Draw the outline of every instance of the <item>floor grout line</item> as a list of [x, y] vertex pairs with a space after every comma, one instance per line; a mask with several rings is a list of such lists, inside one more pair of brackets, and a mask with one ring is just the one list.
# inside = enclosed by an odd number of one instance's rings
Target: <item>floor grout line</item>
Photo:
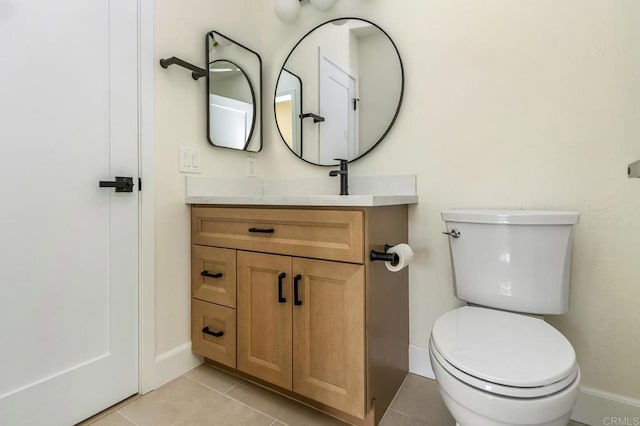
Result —
[[223, 392], [225, 395], [229, 392], [236, 388], [237, 386], [241, 384], [241, 381], [239, 381]]
[[396, 409], [390, 408], [387, 410], [393, 411], [406, 417], [413, 418], [415, 418], [406, 413]]
[[[257, 409], [254, 407], [227, 394], [213, 388], [209, 386], [199, 382], [196, 380], [183, 375], [183, 377], [192, 382], [200, 385], [227, 398], [237, 402], [275, 421], [279, 421], [283, 423], [282, 421], [262, 411]], [[241, 383], [237, 383], [234, 387], [239, 384]]]
[[123, 400], [118, 402], [96, 414], [84, 420], [75, 426], [89, 426], [94, 424], [109, 416], [128, 405], [134, 402], [143, 396], [139, 394], [135, 394]]
[[118, 410], [116, 410], [115, 413], [117, 413], [133, 424], [133, 425], [138, 426], [138, 423], [137, 423], [124, 414]]
[[[403, 388], [409, 376], [409, 374], [407, 374], [403, 380], [402, 384], [400, 386], [389, 404], [387, 408], [387, 412], [389, 411], [393, 411], [408, 418], [413, 419], [413, 417], [412, 417], [407, 414], [393, 408], [393, 405], [396, 400], [402, 391]], [[386, 411], [385, 413], [382, 418], [386, 415]]]

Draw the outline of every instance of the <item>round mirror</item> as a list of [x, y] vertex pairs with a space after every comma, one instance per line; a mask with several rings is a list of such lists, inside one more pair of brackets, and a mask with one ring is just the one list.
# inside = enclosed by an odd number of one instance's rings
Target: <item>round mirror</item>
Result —
[[392, 127], [401, 106], [404, 84], [403, 66], [398, 50], [388, 34], [371, 22], [357, 18], [340, 18], [320, 25], [309, 32], [296, 44], [286, 59], [280, 73], [276, 88], [274, 108], [277, 125], [283, 140], [292, 152], [305, 161], [316, 165], [331, 166], [338, 164], [337, 159], [355, 160], [365, 155], [381, 142]]
[[216, 60], [209, 63], [209, 100], [208, 133], [210, 143], [216, 146], [244, 150], [250, 142], [255, 124], [255, 95], [249, 79], [244, 71], [236, 64], [228, 60]]

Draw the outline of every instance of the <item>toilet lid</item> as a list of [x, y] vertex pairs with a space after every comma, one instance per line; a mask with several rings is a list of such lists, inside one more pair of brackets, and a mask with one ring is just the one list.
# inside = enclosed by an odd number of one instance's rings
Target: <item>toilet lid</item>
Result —
[[559, 381], [575, 373], [577, 367], [574, 349], [566, 338], [554, 328], [542, 320], [527, 316], [484, 308], [463, 307], [446, 313], [439, 318], [434, 325], [431, 336], [432, 342], [442, 357], [450, 364], [467, 374], [493, 383], [516, 387], [528, 387], [545, 386]]

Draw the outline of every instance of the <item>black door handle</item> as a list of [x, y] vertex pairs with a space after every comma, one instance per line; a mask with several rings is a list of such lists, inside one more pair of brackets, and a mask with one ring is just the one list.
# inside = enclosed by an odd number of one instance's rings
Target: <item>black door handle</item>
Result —
[[286, 273], [282, 272], [284, 273], [279, 274], [278, 279], [278, 302], [281, 303], [286, 303], [287, 300], [286, 297], [283, 297], [283, 280], [286, 276]]
[[299, 298], [299, 282], [302, 278], [303, 277], [299, 274], [294, 277], [294, 305], [298, 306], [302, 306], [302, 302]]
[[210, 330], [208, 326], [202, 329], [202, 332], [209, 335], [216, 337], [221, 337], [225, 334], [224, 333], [223, 331], [215, 332]]
[[205, 270], [201, 272], [201, 276], [205, 277], [214, 278], [219, 278], [223, 276], [223, 274], [221, 273], [217, 273], [213, 274], [209, 272], [206, 270]]
[[132, 177], [115, 177], [115, 181], [99, 181], [99, 187], [104, 188], [115, 188], [115, 192], [133, 192], [133, 187], [134, 185]]
[[274, 229], [272, 228], [264, 229], [252, 227], [248, 229], [248, 232], [253, 233], [270, 233], [270, 234], [274, 233]]

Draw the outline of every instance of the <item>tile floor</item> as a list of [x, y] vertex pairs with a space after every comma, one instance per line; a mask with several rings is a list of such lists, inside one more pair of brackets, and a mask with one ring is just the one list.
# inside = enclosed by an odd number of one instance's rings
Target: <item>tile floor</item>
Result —
[[[343, 425], [344, 423], [317, 411], [209, 366], [202, 365], [160, 388], [141, 397], [134, 397], [82, 423], [83, 425], [114, 426], [148, 425], [153, 426], [171, 425], [214, 426], [223, 425], [272, 426], [292, 426]], [[439, 394], [434, 381], [413, 374], [409, 374], [389, 409], [382, 420], [379, 426], [454, 426], [455, 422], [448, 412]], [[569, 425], [580, 425], [573, 422]]]

